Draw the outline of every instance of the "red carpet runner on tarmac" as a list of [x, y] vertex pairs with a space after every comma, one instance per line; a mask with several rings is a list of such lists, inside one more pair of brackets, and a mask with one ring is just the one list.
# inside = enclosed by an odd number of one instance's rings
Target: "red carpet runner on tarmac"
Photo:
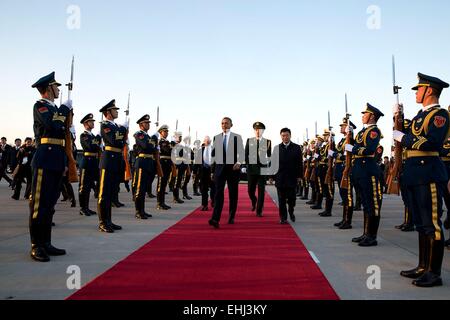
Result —
[[[161, 234], [76, 292], [68, 299], [83, 300], [123, 299], [128, 300], [315, 300], [339, 299], [335, 292], [310, 255], [290, 225], [280, 225], [277, 207], [267, 193], [265, 200], [264, 217], [259, 219], [251, 209], [251, 202], [248, 197], [246, 185], [241, 185], [239, 192], [239, 203], [234, 225], [228, 225], [228, 197], [225, 191], [225, 204], [219, 229], [215, 230], [207, 224], [211, 216], [211, 211], [203, 212], [198, 209]], [[298, 216], [296, 223], [302, 223]]]

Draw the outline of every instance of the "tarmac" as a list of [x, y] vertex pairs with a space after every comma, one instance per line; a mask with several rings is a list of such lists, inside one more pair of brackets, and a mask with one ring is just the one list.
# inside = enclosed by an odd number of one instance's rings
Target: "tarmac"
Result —
[[[10, 198], [12, 193], [5, 182], [0, 181], [0, 300], [63, 300], [77, 290], [70, 287], [72, 273], [71, 266], [79, 266], [81, 286], [86, 284], [173, 225], [200, 206], [200, 196], [181, 204], [173, 204], [171, 194], [167, 194], [167, 203], [173, 208], [168, 211], [159, 211], [155, 209], [156, 199], [146, 199], [146, 211], [154, 216], [148, 220], [137, 220], [134, 216], [134, 206], [131, 200], [131, 194], [123, 190], [118, 197], [126, 206], [122, 208], [113, 208], [113, 222], [122, 226], [123, 230], [110, 234], [101, 233], [97, 229], [99, 219], [95, 216], [86, 217], [79, 214], [79, 208], [71, 208], [68, 202], [58, 202], [54, 218], [55, 226], [52, 233], [52, 243], [57, 247], [67, 249], [67, 256], [51, 257], [52, 261], [48, 263], [38, 263], [29, 258], [30, 244], [28, 226], [29, 212], [27, 199], [16, 201]], [[332, 225], [342, 219], [342, 207], [338, 205], [340, 195], [336, 194], [332, 217], [324, 218], [320, 217], [317, 210], [311, 210], [303, 200], [297, 200], [296, 212], [296, 222], [291, 224], [340, 298], [344, 300], [431, 300], [450, 299], [450, 251], [446, 249], [443, 265], [442, 276], [444, 283], [443, 287], [427, 288], [418, 288], [412, 285], [411, 280], [399, 276], [401, 270], [414, 268], [418, 261], [418, 237], [416, 232], [401, 232], [393, 227], [403, 221], [403, 208], [401, 198], [386, 194], [383, 201], [382, 214], [377, 247], [363, 248], [351, 242], [351, 238], [362, 234], [362, 211], [355, 212], [352, 230], [339, 230]], [[272, 199], [276, 199], [276, 188], [268, 185], [267, 190]], [[90, 208], [96, 210], [96, 200], [91, 195]], [[205, 212], [205, 228], [210, 217], [210, 212]], [[239, 212], [235, 221], [239, 224]]]

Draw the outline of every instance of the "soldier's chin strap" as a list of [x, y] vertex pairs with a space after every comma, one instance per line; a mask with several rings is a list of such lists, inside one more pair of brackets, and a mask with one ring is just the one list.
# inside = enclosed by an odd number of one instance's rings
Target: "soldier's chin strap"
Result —
[[54, 88], [52, 84], [50, 87], [52, 92], [53, 98], [54, 99], [58, 98], [56, 97], [56, 93]]
[[422, 97], [420, 104], [421, 103], [422, 104], [424, 102], [425, 98], [425, 96], [429, 88], [430, 87], [426, 87], [426, 89], [423, 94]]

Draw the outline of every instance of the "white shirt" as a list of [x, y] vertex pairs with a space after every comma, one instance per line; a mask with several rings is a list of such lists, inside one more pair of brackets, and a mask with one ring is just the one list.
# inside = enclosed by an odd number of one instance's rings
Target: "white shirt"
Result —
[[229, 141], [231, 132], [232, 131], [228, 130], [224, 133], [222, 133], [223, 137], [224, 140], [226, 137], [226, 150], [228, 150]]
[[203, 153], [203, 157], [204, 163], [205, 164], [209, 166], [211, 165], [211, 158], [212, 150], [211, 145], [207, 145], [209, 146], [205, 146]]
[[43, 98], [41, 99], [47, 102], [55, 107], [57, 107], [55, 103], [47, 99]]

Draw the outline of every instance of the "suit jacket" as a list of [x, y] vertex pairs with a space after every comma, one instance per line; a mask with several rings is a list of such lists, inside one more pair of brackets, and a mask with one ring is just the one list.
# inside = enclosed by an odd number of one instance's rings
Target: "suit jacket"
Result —
[[6, 144], [4, 147], [0, 147], [0, 166], [4, 168], [6, 168], [9, 163], [10, 163], [10, 159], [12, 147], [10, 145]]
[[227, 144], [227, 148], [224, 155], [223, 144], [223, 132], [215, 136], [212, 145], [212, 171], [216, 177], [222, 175], [225, 168], [229, 168], [233, 167], [237, 163], [244, 163], [245, 155], [242, 137], [240, 135], [230, 132], [229, 139]]
[[272, 152], [271, 140], [263, 138], [262, 137], [258, 144], [256, 137], [248, 139], [247, 140], [245, 148], [245, 162], [247, 166], [247, 173], [251, 175], [261, 175], [261, 168], [265, 168], [269, 166], [269, 162]]
[[275, 170], [279, 169], [275, 172], [275, 184], [277, 188], [295, 188], [297, 185], [297, 179], [303, 177], [303, 170], [302, 153], [301, 149], [299, 145], [291, 142], [286, 149], [283, 143], [275, 147], [273, 159], [278, 159], [278, 168], [276, 168], [277, 166], [273, 164], [275, 160], [272, 160], [272, 165]]

